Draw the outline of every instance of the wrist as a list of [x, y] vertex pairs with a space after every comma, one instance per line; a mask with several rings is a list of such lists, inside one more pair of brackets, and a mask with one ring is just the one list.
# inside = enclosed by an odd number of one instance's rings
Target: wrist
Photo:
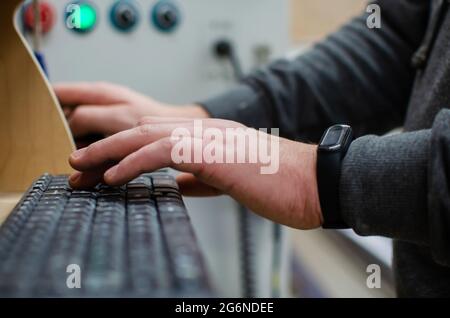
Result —
[[321, 208], [318, 188], [317, 173], [316, 174], [317, 166], [317, 153], [318, 145], [308, 145], [310, 155], [308, 156], [310, 160], [308, 166], [309, 175], [307, 179], [307, 189], [309, 190], [308, 197], [309, 198], [308, 203], [309, 207], [308, 208], [317, 221], [317, 226], [321, 226], [323, 223], [323, 216]]
[[316, 170], [317, 164], [317, 147], [318, 146], [300, 143], [300, 151], [296, 156], [297, 160], [294, 164], [297, 172], [296, 177], [293, 179], [301, 182], [295, 186], [297, 194], [297, 203], [300, 205], [296, 208], [300, 212], [298, 221], [292, 226], [299, 229], [314, 229], [320, 227], [323, 223], [323, 219], [319, 196]]

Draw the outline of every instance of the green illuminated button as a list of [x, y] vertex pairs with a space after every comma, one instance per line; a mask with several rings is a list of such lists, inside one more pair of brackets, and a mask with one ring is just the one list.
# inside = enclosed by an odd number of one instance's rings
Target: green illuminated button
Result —
[[67, 5], [66, 10], [66, 26], [70, 29], [79, 32], [88, 32], [92, 30], [95, 26], [97, 22], [97, 14], [96, 10], [93, 5], [86, 2], [74, 2]]

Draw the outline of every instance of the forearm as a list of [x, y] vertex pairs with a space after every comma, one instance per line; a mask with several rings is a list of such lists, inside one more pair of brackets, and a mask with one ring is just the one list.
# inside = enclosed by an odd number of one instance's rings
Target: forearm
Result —
[[311, 141], [317, 141], [325, 128], [334, 123], [346, 123], [352, 125], [357, 135], [369, 133], [382, 133], [402, 123], [414, 75], [414, 71], [410, 64], [411, 57], [419, 45], [426, 26], [429, 3], [422, 1], [379, 1], [383, 14], [383, 27], [379, 29], [367, 29], [365, 13], [305, 53], [293, 60], [284, 60], [278, 61], [248, 76], [239, 86], [227, 93], [201, 103], [212, 116], [239, 121], [255, 128], [278, 127], [282, 136], [293, 139], [301, 138]]
[[450, 196], [449, 192], [450, 176], [448, 171], [450, 164], [450, 111], [444, 110], [437, 116], [432, 129], [381, 137], [367, 136], [357, 139], [351, 146], [343, 162], [340, 189], [341, 208], [344, 219], [359, 235], [380, 235], [430, 246], [437, 261], [450, 265], [450, 225], [447, 221], [450, 217]]

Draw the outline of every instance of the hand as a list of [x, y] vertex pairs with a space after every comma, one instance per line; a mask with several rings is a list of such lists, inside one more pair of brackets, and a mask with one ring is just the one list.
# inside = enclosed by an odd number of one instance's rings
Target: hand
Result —
[[184, 117], [201, 117], [206, 118], [210, 116], [201, 106], [193, 105], [182, 107], [176, 107], [161, 103], [125, 87], [108, 83], [62, 83], [54, 85], [55, 92], [63, 107], [65, 115], [68, 119], [71, 130], [76, 138], [93, 134], [110, 135], [136, 126], [139, 119], [145, 116]]
[[[110, 185], [121, 185], [135, 178], [145, 172], [149, 172], [166, 167], [171, 167], [183, 172], [177, 179], [183, 195], [203, 196], [227, 194], [262, 216], [282, 224], [301, 229], [310, 229], [319, 227], [322, 223], [322, 217], [318, 195], [316, 176], [316, 146], [299, 143], [254, 131], [258, 142], [265, 141], [269, 143], [271, 155], [279, 155], [279, 170], [273, 174], [261, 174], [262, 163], [205, 163], [187, 163], [174, 160], [173, 151], [182, 144], [194, 152], [210, 144], [213, 139], [203, 134], [200, 139], [194, 132], [194, 126], [200, 122], [189, 119], [159, 118], [146, 118], [135, 128], [122, 132], [91, 145], [72, 154], [69, 162], [78, 171], [70, 177], [70, 185], [75, 188], [91, 187], [102, 181]], [[242, 128], [237, 136], [244, 134], [246, 127], [234, 122], [215, 119], [200, 120], [204, 129], [213, 128], [223, 133], [228, 128]], [[239, 147], [232, 147], [230, 140], [219, 142], [215, 153], [236, 152]], [[195, 137], [174, 138], [172, 134], [175, 128], [183, 128]], [[276, 141], [279, 145], [279, 153], [273, 153]], [[250, 143], [246, 143], [246, 151], [250, 149]]]

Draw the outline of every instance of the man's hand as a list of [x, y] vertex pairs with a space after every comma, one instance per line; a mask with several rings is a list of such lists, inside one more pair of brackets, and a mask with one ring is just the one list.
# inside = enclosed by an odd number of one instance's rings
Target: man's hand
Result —
[[[91, 187], [102, 181], [110, 185], [121, 185], [144, 173], [167, 167], [171, 167], [185, 173], [178, 176], [178, 180], [182, 193], [186, 195], [201, 196], [228, 194], [255, 212], [276, 222], [300, 229], [310, 229], [319, 227], [322, 223], [322, 218], [318, 196], [316, 176], [316, 146], [299, 143], [257, 132], [257, 139], [271, 145], [274, 141], [278, 142], [279, 148], [273, 147], [269, 150], [279, 149], [279, 170], [273, 174], [261, 174], [261, 163], [194, 163], [181, 162], [177, 163], [173, 160], [173, 151], [175, 146], [185, 145], [194, 152], [200, 150], [210, 143], [212, 139], [204, 135], [199, 139], [194, 132], [194, 126], [198, 121], [181, 118], [159, 118], [154, 117], [144, 119], [137, 127], [124, 131], [91, 145], [72, 154], [69, 162], [78, 171], [70, 177], [70, 185], [75, 188]], [[215, 119], [207, 119], [201, 121], [204, 130], [210, 128], [218, 129], [225, 134], [227, 128], [247, 128], [239, 123]], [[215, 152], [226, 153], [239, 150], [227, 140], [219, 144]], [[182, 128], [191, 133], [193, 137], [173, 138], [173, 131], [177, 128]], [[252, 151], [247, 143], [247, 151]]]
[[62, 83], [54, 85], [55, 92], [62, 105], [72, 131], [76, 138], [94, 134], [99, 134], [107, 136], [134, 127], [138, 123], [139, 119], [145, 116], [182, 117], [200, 117], [205, 118], [209, 117], [207, 113], [202, 107], [194, 105], [182, 107], [175, 107], [161, 103], [125, 87], [108, 83], [85, 83]]

